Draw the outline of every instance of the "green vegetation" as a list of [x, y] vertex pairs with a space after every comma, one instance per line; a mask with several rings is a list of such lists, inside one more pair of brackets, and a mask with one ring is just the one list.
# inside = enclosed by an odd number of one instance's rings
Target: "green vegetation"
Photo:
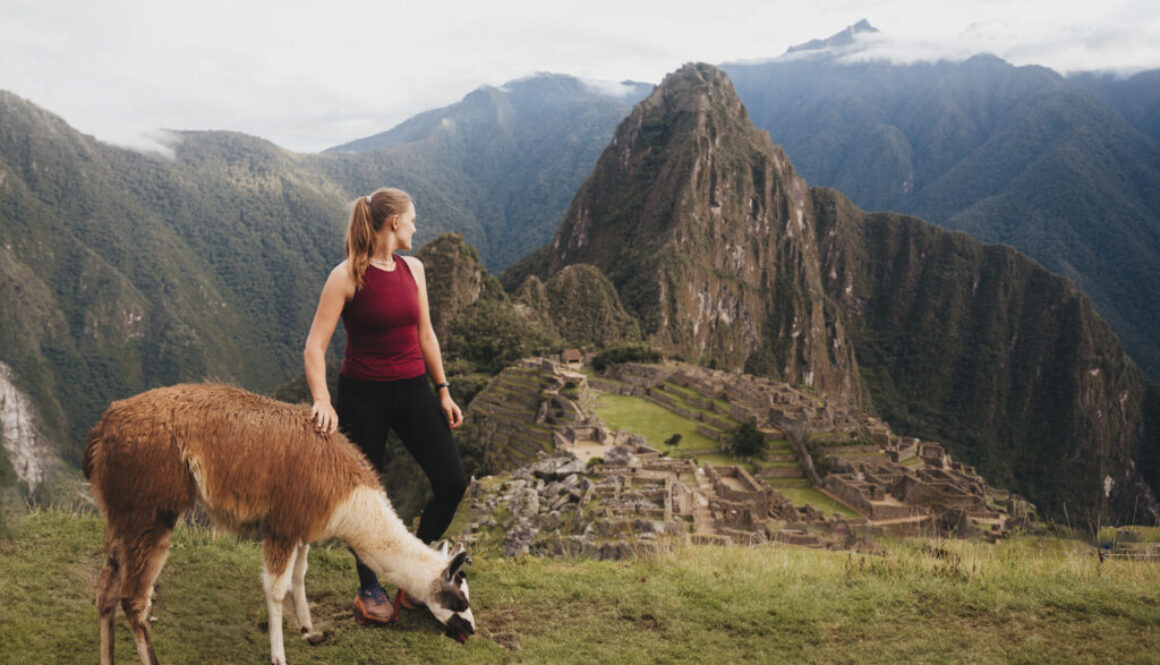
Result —
[[[597, 562], [572, 559], [500, 558], [476, 551], [469, 574], [478, 631], [463, 647], [443, 636], [434, 620], [421, 612], [406, 612], [396, 626], [374, 630], [354, 625], [348, 608], [355, 586], [352, 558], [342, 546], [313, 547], [306, 585], [317, 624], [329, 634], [326, 643], [312, 648], [287, 631], [287, 656], [296, 663], [542, 663], [586, 665], [594, 662], [735, 664], [828, 663], [1073, 664], [1150, 663], [1160, 645], [1160, 563], [1115, 561], [1099, 564], [1088, 546], [1076, 541], [1026, 537], [989, 545], [970, 541], [887, 541], [883, 557], [775, 545], [758, 547], [686, 547], [627, 562]], [[0, 577], [9, 581], [0, 592], [0, 648], [24, 665], [68, 664], [96, 660], [96, 617], [90, 590], [102, 561], [98, 518], [39, 512], [18, 519], [11, 539], [0, 540]], [[159, 658], [169, 664], [260, 662], [269, 655], [257, 544], [180, 525], [169, 561], [159, 580], [152, 627]], [[122, 617], [116, 626], [119, 663], [136, 657]], [[44, 611], [44, 598], [53, 598], [53, 611]]]
[[741, 423], [730, 435], [725, 444], [724, 448], [733, 456], [747, 458], [761, 454], [766, 448], [766, 441], [764, 435], [758, 430], [755, 419], [751, 418], [745, 422]]
[[857, 512], [815, 488], [807, 486], [779, 486], [775, 488], [796, 506], [802, 506], [809, 504], [822, 511], [825, 515], [830, 516], [836, 513], [851, 519], [856, 519], [860, 517]]
[[688, 456], [689, 451], [718, 450], [719, 444], [696, 431], [696, 423], [680, 416], [662, 407], [637, 397], [607, 394], [601, 394], [598, 399], [595, 410], [596, 415], [612, 429], [624, 429], [643, 436], [652, 446], [660, 450], [665, 442], [675, 433], [681, 436], [677, 450], [683, 456]]
[[603, 370], [610, 365], [630, 362], [645, 363], [661, 362], [662, 356], [660, 350], [641, 344], [631, 344], [602, 349], [592, 360], [592, 368], [598, 372]]
[[834, 463], [823, 445], [810, 440], [806, 444], [806, 449], [812, 460], [816, 471], [822, 479], [831, 472]]
[[545, 283], [546, 305], [554, 327], [569, 344], [580, 348], [601, 349], [640, 342], [639, 324], [624, 308], [614, 286], [594, 265], [574, 265], [566, 267], [555, 274]]

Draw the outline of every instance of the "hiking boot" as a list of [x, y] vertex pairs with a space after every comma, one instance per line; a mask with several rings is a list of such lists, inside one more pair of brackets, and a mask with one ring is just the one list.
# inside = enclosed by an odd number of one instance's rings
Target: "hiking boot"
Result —
[[369, 590], [360, 591], [353, 602], [353, 611], [355, 622], [364, 625], [385, 625], [397, 621], [397, 611], [390, 602], [385, 591], [380, 586]]
[[398, 589], [394, 603], [395, 606], [400, 606], [408, 610], [417, 610], [426, 609], [426, 605], [411, 598], [401, 589]]

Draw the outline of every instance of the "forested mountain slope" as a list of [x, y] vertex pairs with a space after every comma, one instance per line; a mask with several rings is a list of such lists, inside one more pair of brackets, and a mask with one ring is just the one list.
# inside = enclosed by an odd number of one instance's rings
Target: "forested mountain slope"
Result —
[[993, 56], [981, 55], [962, 62], [941, 61], [901, 65], [852, 59], [852, 45], [779, 58], [763, 63], [723, 65], [758, 127], [767, 129], [810, 183], [837, 188], [863, 209], [913, 213], [944, 227], [964, 231], [981, 240], [1008, 244], [1075, 282], [1119, 335], [1135, 360], [1150, 374], [1160, 374], [1160, 339], [1154, 333], [1160, 318], [1160, 190], [1160, 148], [1156, 142], [1155, 109], [1159, 97], [1154, 74], [1145, 73], [1123, 82], [1092, 76], [1063, 77], [1043, 67], [1016, 67]]

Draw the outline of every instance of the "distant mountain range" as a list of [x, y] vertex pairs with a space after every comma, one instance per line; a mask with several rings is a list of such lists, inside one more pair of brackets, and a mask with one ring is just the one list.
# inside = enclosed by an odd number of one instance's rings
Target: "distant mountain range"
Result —
[[1159, 508], [1145, 484], [1160, 488], [1152, 462], [1160, 449], [1159, 433], [1145, 430], [1149, 387], [1109, 328], [1072, 284], [1009, 248], [987, 244], [912, 217], [861, 211], [833, 189], [807, 187], [781, 150], [755, 129], [725, 73], [708, 65], [688, 65], [668, 77], [619, 127], [550, 244], [509, 270], [509, 284], [527, 272], [546, 280], [567, 266], [592, 263], [608, 275], [649, 341], [675, 356], [725, 369], [744, 370], [841, 395], [877, 412], [901, 431], [943, 441], [957, 458], [971, 461], [991, 481], [1026, 495], [1047, 514], [1061, 518], [1068, 505], [1074, 514], [1127, 516], [1139, 507]]
[[370, 191], [384, 183], [397, 183], [417, 197], [421, 223], [432, 220], [437, 229], [462, 232], [492, 271], [500, 270], [548, 240], [582, 181], [587, 176], [617, 123], [653, 88], [652, 84], [632, 83], [596, 85], [570, 76], [542, 74], [511, 82], [500, 88], [483, 86], [451, 106], [421, 113], [389, 131], [332, 148], [308, 161], [353, 192]]
[[88, 429], [109, 402], [148, 387], [207, 377], [233, 381], [256, 389], [272, 389], [298, 368], [303, 336], [328, 267], [340, 261], [345, 197], [340, 188], [303, 164], [301, 159], [263, 140], [225, 132], [183, 133], [173, 161], [108, 146], [75, 131], [58, 118], [9, 93], [0, 93], [0, 320], [0, 361], [13, 368], [13, 384], [35, 402], [41, 427], [65, 459], [76, 462]]
[[[786, 56], [759, 63], [723, 64], [757, 127], [768, 131], [810, 183], [839, 189], [863, 209], [910, 213], [988, 241], [1009, 244], [1075, 282], [1092, 300], [1148, 375], [1160, 376], [1160, 338], [1151, 333], [1160, 322], [1160, 238], [1160, 72], [1144, 72], [1126, 79], [1088, 73], [1064, 77], [1042, 67], [1015, 67], [990, 55], [964, 61], [894, 65], [884, 62], [848, 62], [844, 59], [874, 27], [863, 21], [831, 37], [792, 47]], [[627, 83], [615, 98], [571, 77], [538, 75], [497, 88], [483, 87], [450, 107], [423, 113], [387, 132], [338, 147], [316, 158], [315, 165], [352, 192], [368, 190], [380, 182], [398, 182], [416, 191], [433, 231], [457, 230], [476, 246], [489, 270], [499, 272], [548, 240], [614, 127], [652, 86]]]
[[1067, 78], [1041, 67], [1017, 67], [986, 54], [963, 61], [896, 65], [850, 58], [862, 45], [853, 36], [875, 30], [865, 22], [774, 61], [723, 65], [757, 126], [768, 131], [811, 184], [837, 188], [862, 208], [915, 214], [944, 227], [965, 231], [980, 240], [1009, 244], [1078, 284], [1119, 335], [1135, 360], [1152, 376], [1160, 374], [1160, 264], [1160, 71], [1147, 72], [1125, 79], [1084, 73]]
[[[0, 94], [0, 361], [12, 368], [13, 384], [35, 402], [43, 430], [65, 459], [75, 460], [88, 427], [108, 402], [154, 385], [211, 377], [266, 391], [301, 373], [301, 345], [325, 272], [339, 260], [349, 201], [386, 183], [411, 190], [419, 207], [419, 245], [446, 231], [460, 231], [491, 271], [504, 269], [509, 295], [462, 301], [446, 322], [449, 337], [490, 325], [497, 345], [522, 336], [603, 345], [595, 320], [636, 328], [618, 339], [641, 335], [690, 360], [750, 370], [845, 393], [886, 415], [896, 427], [958, 445], [996, 480], [1095, 508], [1130, 495], [1130, 466], [1159, 471], [1142, 443], [1143, 382], [1077, 294], [1011, 252], [982, 246], [901, 216], [863, 214], [834, 192], [807, 189], [791, 161], [812, 184], [847, 185], [860, 207], [910, 210], [990, 238], [1047, 252], [1036, 260], [1072, 279], [1092, 300], [1144, 367], [1154, 373], [1157, 268], [1156, 75], [1145, 73], [1123, 80], [1092, 75], [1063, 78], [1040, 68], [1015, 68], [992, 57], [932, 65], [837, 64], [838, 42], [823, 42], [768, 64], [729, 65], [739, 93], [714, 98], [709, 116], [655, 115], [665, 105], [701, 104], [699, 96], [630, 82], [611, 92], [571, 77], [543, 75], [475, 91], [458, 104], [422, 114], [385, 133], [312, 155], [293, 154], [262, 140], [230, 132], [180, 132], [172, 161], [104, 145], [16, 95]], [[1082, 495], [1015, 475], [1025, 463], [1060, 472]], [[972, 370], [1038, 338], [1023, 366]], [[1102, 499], [1089, 493], [1098, 470], [1115, 471], [1120, 494]], [[995, 311], [959, 301], [963, 278], [987, 292]], [[552, 305], [590, 299], [597, 319], [571, 318]], [[613, 132], [638, 101], [649, 95], [634, 136]], [[461, 348], [473, 373], [502, 355]], [[1040, 456], [1065, 455], [1092, 463], [1062, 470]], [[757, 139], [749, 120], [772, 131], [783, 151]], [[697, 75], [722, 91], [734, 85], [700, 66]], [[746, 233], [724, 225], [724, 219], [750, 219]], [[863, 309], [843, 300], [851, 284]], [[620, 158], [623, 171], [594, 165]], [[0, 450], [0, 482], [10, 477]], [[1129, 396], [1113, 410], [1110, 394]], [[1108, 421], [1089, 423], [1092, 408]], [[605, 278], [577, 265], [600, 266]], [[937, 357], [938, 373], [921, 369]]]
[[[58, 117], [13, 94], [0, 92], [0, 360], [11, 367], [13, 386], [32, 400], [44, 439], [52, 442], [53, 453], [75, 463], [89, 427], [109, 402], [153, 386], [209, 377], [268, 392], [301, 372], [301, 347], [326, 271], [341, 260], [348, 202], [387, 183], [404, 187], [414, 195], [419, 212], [417, 246], [448, 230], [459, 231], [495, 261], [511, 261], [547, 241], [619, 119], [652, 87], [633, 83], [601, 87], [569, 76], [541, 75], [496, 88], [482, 87], [456, 106], [426, 113], [385, 134], [317, 155], [295, 155], [263, 140], [231, 132], [179, 132], [175, 137], [173, 160], [117, 148], [77, 132]], [[4, 447], [0, 445], [0, 481], [13, 478]]]

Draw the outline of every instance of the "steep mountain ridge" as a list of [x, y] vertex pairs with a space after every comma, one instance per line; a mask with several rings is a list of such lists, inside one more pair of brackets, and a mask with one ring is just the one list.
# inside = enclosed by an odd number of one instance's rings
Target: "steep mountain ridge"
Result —
[[304, 295], [324, 278], [327, 263], [337, 262], [337, 219], [344, 204], [340, 190], [299, 167], [293, 157], [265, 141], [228, 133], [183, 134], [173, 161], [107, 146], [77, 132], [58, 118], [6, 92], [0, 98], [0, 305], [5, 313], [0, 325], [0, 360], [13, 368], [13, 384], [36, 404], [41, 425], [63, 458], [76, 461], [86, 430], [110, 401], [152, 386], [211, 376], [266, 390], [287, 379], [287, 358], [297, 356], [313, 303]]
[[1066, 506], [1129, 517], [1139, 493], [1137, 465], [1156, 435], [1143, 429], [1146, 383], [1111, 331], [1073, 284], [1006, 246], [982, 244], [961, 233], [944, 231], [919, 219], [888, 213], [864, 214], [835, 190], [813, 189], [828, 290], [842, 302], [853, 346], [875, 410], [894, 426], [917, 435], [946, 441], [956, 453], [965, 452], [990, 482], [1017, 488], [1056, 515]]
[[1138, 75], [1129, 83], [1115, 83], [1094, 76], [1065, 78], [1047, 68], [1032, 66], [1016, 67], [996, 57], [982, 54], [964, 61], [894, 65], [884, 61], [846, 61], [841, 50], [824, 50], [766, 62], [723, 64], [758, 126], [771, 132], [810, 183], [840, 189], [862, 208], [915, 214], [947, 228], [965, 231], [983, 241], [1009, 244], [1078, 284], [1116, 331], [1136, 361], [1150, 374], [1160, 373], [1160, 344], [1153, 332], [1160, 320], [1160, 303], [1151, 295], [1160, 289], [1160, 149], [1144, 132], [1155, 131], [1146, 113], [1160, 96], [1151, 76]]
[[[89, 425], [110, 401], [156, 385], [210, 377], [265, 391], [281, 384], [300, 370], [301, 344], [325, 273], [342, 258], [342, 236], [350, 199], [389, 183], [412, 191], [419, 208], [418, 246], [446, 230], [458, 230], [485, 250], [493, 240], [514, 256], [548, 239], [575, 188], [643, 86], [626, 85], [621, 96], [595, 90], [573, 77], [538, 76], [480, 93], [441, 112], [434, 125], [403, 131], [390, 147], [373, 151], [296, 155], [260, 139], [231, 132], [175, 132], [171, 159], [117, 148], [78, 133], [58, 117], [11, 93], [0, 93], [0, 309], [0, 361], [11, 366], [13, 388], [31, 400], [53, 453], [75, 461]], [[471, 135], [445, 131], [443, 119], [466, 122], [475, 117]], [[518, 349], [524, 324], [499, 310]], [[518, 225], [549, 216], [527, 241]], [[483, 304], [474, 313], [485, 323], [492, 323]]]
[[819, 258], [815, 248], [807, 189], [781, 151], [751, 124], [727, 77], [708, 65], [689, 65], [667, 78], [620, 126], [592, 175], [582, 186], [550, 246], [545, 275], [551, 276], [570, 264], [591, 263], [609, 275], [626, 306], [640, 318], [643, 333], [659, 347], [694, 361], [735, 369], [746, 367], [856, 399], [858, 384], [840, 321], [822, 290]]
[[625, 119], [575, 200], [551, 245], [518, 268], [549, 275], [570, 264], [593, 263], [607, 274], [653, 344], [690, 359], [759, 373], [795, 383], [812, 383], [821, 390], [862, 398], [899, 430], [943, 440], [951, 450], [1009, 488], [1026, 494], [1049, 514], [1121, 515], [1156, 502], [1142, 487], [1137, 466], [1155, 445], [1155, 433], [1144, 432], [1145, 381], [1108, 327], [1074, 285], [1009, 248], [983, 244], [966, 235], [893, 213], [864, 213], [832, 189], [809, 189], [765, 133], [754, 129], [724, 73], [706, 65], [688, 65], [669, 77]]

